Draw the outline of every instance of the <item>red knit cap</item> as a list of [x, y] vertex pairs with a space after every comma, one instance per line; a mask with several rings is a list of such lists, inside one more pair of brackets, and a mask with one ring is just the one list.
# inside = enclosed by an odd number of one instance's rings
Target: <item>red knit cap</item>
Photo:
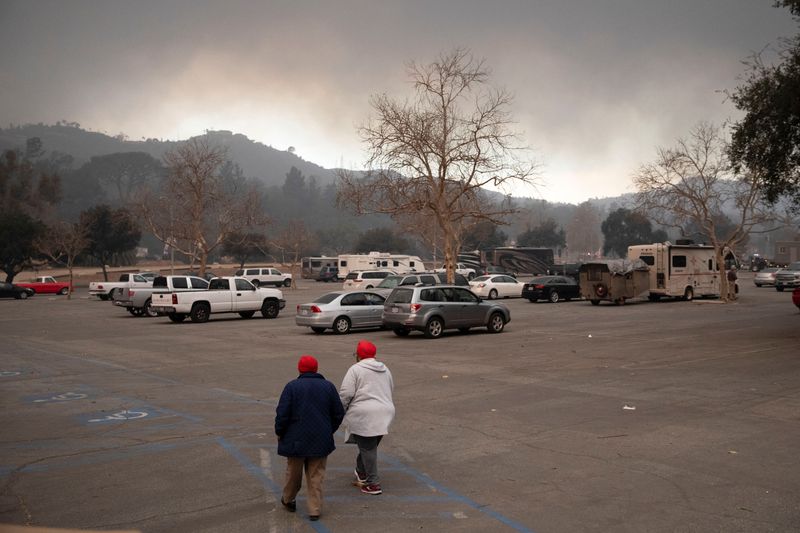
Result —
[[314, 372], [318, 372], [318, 362], [313, 356], [309, 355], [302, 355], [299, 360], [298, 365], [298, 371], [301, 373]]
[[375, 357], [377, 351], [376, 346], [372, 343], [366, 340], [360, 340], [357, 346], [356, 352], [359, 358], [360, 359], [371, 358]]

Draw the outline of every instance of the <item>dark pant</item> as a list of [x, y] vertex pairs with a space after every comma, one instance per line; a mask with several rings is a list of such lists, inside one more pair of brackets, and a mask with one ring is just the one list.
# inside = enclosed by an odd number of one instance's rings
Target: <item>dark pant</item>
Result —
[[368, 485], [373, 485], [380, 484], [380, 479], [378, 474], [377, 457], [377, 448], [383, 436], [379, 436], [365, 437], [353, 434], [353, 436], [359, 450], [356, 462], [358, 473], [366, 476]]

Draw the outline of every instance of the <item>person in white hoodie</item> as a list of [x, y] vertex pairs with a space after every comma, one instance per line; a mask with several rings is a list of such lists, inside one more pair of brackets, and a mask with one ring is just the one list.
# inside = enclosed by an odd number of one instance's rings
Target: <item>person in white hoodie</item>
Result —
[[357, 444], [359, 451], [356, 461], [355, 480], [354, 484], [359, 487], [363, 493], [375, 495], [382, 493], [377, 463], [377, 448], [383, 437], [387, 434], [395, 414], [395, 408], [393, 402], [393, 379], [391, 373], [384, 363], [375, 359], [377, 350], [374, 344], [365, 340], [360, 340], [356, 348], [355, 355], [357, 362], [348, 369], [339, 391], [339, 395], [345, 410], [344, 422], [346, 442]]

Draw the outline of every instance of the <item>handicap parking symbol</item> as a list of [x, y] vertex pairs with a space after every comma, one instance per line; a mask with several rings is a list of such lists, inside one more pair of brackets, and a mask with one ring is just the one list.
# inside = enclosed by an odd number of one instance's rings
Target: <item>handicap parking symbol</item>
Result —
[[98, 424], [116, 423], [147, 418], [151, 416], [156, 415], [155, 411], [142, 408], [137, 408], [133, 409], [125, 409], [111, 413], [98, 413], [82, 417], [85, 423], [93, 425]]
[[88, 398], [88, 394], [75, 392], [64, 392], [66, 393], [51, 394], [46, 396], [30, 397], [27, 399], [29, 403], [55, 403], [72, 401], [85, 399]]

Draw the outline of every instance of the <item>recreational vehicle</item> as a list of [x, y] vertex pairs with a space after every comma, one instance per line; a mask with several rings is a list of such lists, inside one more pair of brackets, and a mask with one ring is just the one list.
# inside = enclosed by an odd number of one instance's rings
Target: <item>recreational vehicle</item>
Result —
[[336, 267], [338, 262], [338, 257], [317, 256], [315, 257], [303, 257], [301, 260], [302, 269], [301, 270], [301, 277], [304, 279], [315, 279], [323, 267], [327, 266]]
[[[721, 288], [721, 275], [725, 275], [725, 265], [717, 265], [714, 248], [711, 246], [680, 242], [674, 245], [669, 242], [628, 246], [628, 260], [640, 259], [649, 266], [649, 299], [654, 302], [663, 297], [679, 297], [689, 301], [696, 297], [719, 297]], [[726, 253], [726, 260], [730, 257], [735, 261], [731, 253]]]
[[411, 272], [424, 271], [425, 267], [420, 257], [408, 255], [377, 252], [371, 252], [368, 254], [344, 254], [338, 256], [338, 275], [340, 279], [345, 278], [349, 272], [360, 270], [388, 270], [398, 274], [402, 274]]

